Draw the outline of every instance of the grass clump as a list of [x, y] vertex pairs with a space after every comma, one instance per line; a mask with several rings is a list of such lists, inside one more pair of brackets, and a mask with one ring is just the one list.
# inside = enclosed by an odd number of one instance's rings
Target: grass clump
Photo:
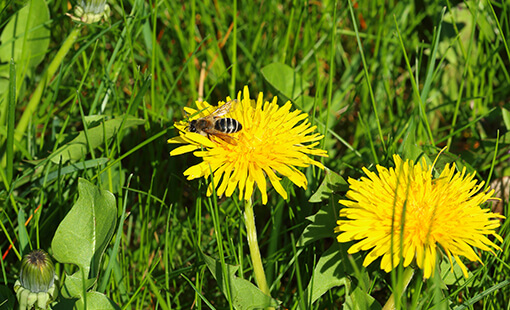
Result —
[[[219, 1], [158, 2], [128, 1], [97, 3], [98, 11], [75, 10], [66, 2], [5, 2], [0, 14], [0, 185], [1, 262], [0, 309], [19, 308], [12, 289], [19, 276], [22, 257], [34, 249], [45, 249], [54, 260], [60, 293], [52, 308], [203, 309], [282, 307], [293, 309], [332, 309], [344, 306], [379, 309], [386, 305], [402, 309], [463, 308], [506, 309], [508, 289], [508, 220], [494, 215], [491, 222], [498, 237], [486, 239], [501, 248], [492, 253], [478, 243], [472, 250], [474, 255], [458, 264], [438, 254], [433, 273], [396, 266], [388, 273], [380, 269], [380, 261], [363, 266], [369, 251], [347, 252], [353, 243], [338, 243], [335, 228], [344, 215], [354, 181], [378, 171], [376, 167], [395, 167], [395, 156], [433, 166], [431, 182], [442, 182], [441, 173], [452, 167], [473, 175], [482, 194], [489, 185], [499, 199], [480, 204], [496, 214], [508, 215], [510, 65], [508, 4], [488, 1], [442, 2], [328, 1], [324, 2], [290, 1], [237, 2]], [[323, 139], [299, 141], [290, 146], [313, 144], [313, 148], [327, 152], [328, 157], [309, 156], [315, 162], [300, 165], [288, 158], [276, 169], [270, 167], [246, 182], [265, 188], [240, 197], [238, 189], [217, 189], [213, 166], [206, 177], [188, 181], [183, 173], [191, 167], [203, 166], [204, 158], [219, 142], [201, 135], [194, 154], [169, 156], [176, 148], [166, 140], [189, 132], [174, 125], [198, 117], [188, 113], [200, 100], [213, 105], [237, 96], [248, 85], [252, 98], [270, 102], [276, 97], [280, 109], [290, 100], [289, 116], [307, 115], [310, 127]], [[248, 205], [253, 207], [261, 263], [254, 262], [245, 215]], [[267, 288], [260, 288], [260, 266], [266, 278]]]

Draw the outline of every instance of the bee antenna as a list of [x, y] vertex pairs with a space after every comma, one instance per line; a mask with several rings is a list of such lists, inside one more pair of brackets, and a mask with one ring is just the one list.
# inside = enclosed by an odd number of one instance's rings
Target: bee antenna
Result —
[[183, 109], [182, 110], [183, 114], [188, 121], [189, 121], [189, 117], [190, 118], [188, 113]]

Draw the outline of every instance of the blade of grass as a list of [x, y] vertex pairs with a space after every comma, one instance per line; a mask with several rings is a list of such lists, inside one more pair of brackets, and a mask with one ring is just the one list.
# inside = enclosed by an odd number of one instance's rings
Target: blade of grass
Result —
[[109, 253], [109, 262], [106, 268], [100, 284], [97, 291], [104, 293], [108, 284], [114, 264], [115, 259], [119, 253], [120, 243], [123, 230], [124, 227], [123, 224], [126, 218], [126, 213], [128, 198], [129, 188], [133, 174], [130, 174], [127, 181], [127, 186], [125, 192], [122, 210], [121, 216], [120, 216], [114, 246]]
[[433, 135], [429, 124], [427, 115], [424, 103], [421, 98], [417, 83], [415, 79], [413, 74], [413, 70], [409, 62], [409, 61], [401, 33], [398, 24], [397, 20], [394, 14], [394, 23], [396, 27], [396, 31], [398, 35], [400, 45], [405, 61], [409, 74], [409, 76], [412, 86], [415, 95], [418, 100], [418, 104], [420, 109], [420, 117], [424, 125], [431, 145], [435, 145]]
[[433, 74], [436, 61], [436, 57], [441, 36], [441, 32], [443, 20], [446, 10], [444, 7], [441, 13], [441, 16], [438, 27], [434, 29], [434, 42], [430, 57], [423, 88], [421, 94], [421, 101], [426, 103], [427, 98], [433, 79]]
[[231, 78], [230, 93], [233, 98], [237, 97], [236, 96], [236, 87], [237, 67], [238, 69], [237, 60], [237, 42], [238, 30], [237, 25], [238, 21], [237, 16], [238, 15], [237, 8], [237, 0], [233, 0], [233, 12], [234, 12], [233, 16], [232, 47], [232, 67]]
[[[465, 60], [465, 65], [464, 70], [462, 76], [461, 83], [458, 90], [458, 94], [450, 130], [450, 137], [447, 142], [448, 150], [450, 147], [452, 142], [453, 132], [455, 128], [457, 122], [457, 118], [460, 110], [460, 104], [462, 99], [462, 95], [465, 90], [465, 86], [467, 79], [466, 77], [468, 76], [471, 70], [471, 52], [474, 47], [473, 45], [475, 34], [476, 27], [473, 26], [471, 32], [470, 39], [468, 43], [468, 48], [467, 53], [464, 54]], [[459, 46], [460, 46], [464, 52], [463, 43], [458, 34], [457, 38]], [[478, 15], [478, 10], [475, 10], [475, 16], [473, 16], [473, 24], [476, 24], [476, 20]]]
[[190, 279], [188, 279], [184, 274], [180, 275], [188, 282], [195, 292], [206, 304], [210, 309], [214, 310], [216, 309], [200, 292]]
[[510, 280], [505, 280], [493, 286], [479, 294], [478, 294], [466, 301], [461, 305], [454, 308], [454, 310], [461, 310], [465, 309], [473, 307], [471, 306], [485, 297], [493, 293], [498, 290], [503, 288], [509, 285], [510, 284]]
[[329, 58], [330, 72], [328, 81], [327, 92], [328, 90], [327, 98], [327, 102], [326, 119], [324, 129], [324, 139], [321, 140], [321, 148], [324, 149], [326, 144], [328, 137], [327, 133], [329, 129], [329, 118], [331, 110], [331, 103], [333, 95], [333, 82], [334, 74], [332, 73], [334, 70], [334, 66], [336, 42], [336, 15], [337, 5], [336, 0], [333, 3], [333, 26], [330, 33], [331, 39], [331, 46], [329, 52]]
[[[359, 33], [358, 26], [357, 27], [358, 22], [355, 17], [353, 8], [352, 4], [352, 0], [348, 0], [350, 14], [354, 29], [359, 50], [359, 54], [360, 54], [363, 65], [363, 69], [366, 82], [368, 87], [374, 115], [376, 119], [377, 126], [380, 140], [384, 152], [386, 152], [386, 148], [385, 141], [380, 122], [379, 115], [371, 83], [371, 79], [368, 70], [368, 66], [365, 57], [364, 52]], [[377, 157], [373, 159], [377, 161]]]
[[14, 146], [15, 111], [16, 101], [16, 69], [15, 64], [13, 59], [11, 58], [10, 64], [9, 93], [7, 121], [7, 130], [6, 153], [6, 162], [3, 164], [6, 164], [6, 184], [6, 188], [9, 189], [10, 188], [13, 176]]
[[[505, 33], [501, 27], [501, 25], [491, 2], [492, 1], [488, 1], [487, 4], [490, 8], [493, 16], [499, 31], [499, 33], [497, 33], [501, 36], [501, 40], [505, 48], [506, 53], [509, 61], [510, 61], [510, 49], [508, 45], [508, 43], [504, 35]], [[508, 5], [504, 10], [506, 11], [508, 9]], [[507, 24], [508, 22], [508, 16], [507, 18]], [[510, 81], [506, 81], [509, 82], [510, 82]]]
[[25, 110], [16, 128], [14, 139], [21, 141], [29, 124], [30, 120], [36, 111], [41, 99], [43, 92], [50, 80], [54, 75], [67, 54], [80, 34], [81, 30], [81, 27], [75, 27], [68, 36], [64, 42], [48, 67], [46, 72], [38, 85], [25, 109]]

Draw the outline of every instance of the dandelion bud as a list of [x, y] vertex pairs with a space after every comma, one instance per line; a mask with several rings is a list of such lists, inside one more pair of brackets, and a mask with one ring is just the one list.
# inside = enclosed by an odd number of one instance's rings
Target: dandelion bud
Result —
[[34, 250], [23, 258], [20, 273], [20, 279], [15, 282], [14, 289], [20, 306], [19, 310], [31, 309], [35, 307], [35, 309], [47, 309], [49, 304], [56, 298], [55, 289], [55, 270], [54, 265], [47, 253], [42, 250]]
[[74, 11], [74, 16], [68, 13], [72, 20], [79, 21], [89, 24], [99, 22], [103, 17], [106, 21], [109, 17], [110, 13], [110, 8], [106, 0], [80, 0], [78, 5], [75, 6]]

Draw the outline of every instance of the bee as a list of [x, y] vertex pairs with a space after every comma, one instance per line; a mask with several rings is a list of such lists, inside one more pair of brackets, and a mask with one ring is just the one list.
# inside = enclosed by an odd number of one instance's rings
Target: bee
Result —
[[236, 98], [226, 103], [205, 117], [190, 121], [188, 131], [198, 133], [212, 140], [210, 136], [214, 136], [230, 144], [236, 144], [235, 139], [228, 135], [239, 131], [243, 128], [240, 122], [232, 118], [221, 118], [230, 111], [233, 103], [237, 103]]

